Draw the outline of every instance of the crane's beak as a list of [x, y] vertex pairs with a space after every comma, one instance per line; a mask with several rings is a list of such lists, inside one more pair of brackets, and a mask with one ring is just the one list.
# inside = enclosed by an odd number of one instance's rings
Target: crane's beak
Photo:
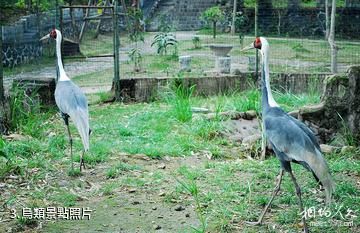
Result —
[[48, 34], [46, 35], [39, 40], [42, 41], [50, 38], [50, 34]]
[[256, 48], [254, 47], [254, 43], [251, 43], [251, 44], [247, 46], [240, 50], [242, 51], [239, 52], [243, 52], [248, 50]]

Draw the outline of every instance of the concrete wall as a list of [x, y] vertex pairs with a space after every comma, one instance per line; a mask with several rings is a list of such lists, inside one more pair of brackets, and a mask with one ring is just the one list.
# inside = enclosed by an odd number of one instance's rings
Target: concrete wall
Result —
[[[199, 95], [208, 96], [234, 92], [237, 91], [243, 91], [255, 85], [258, 85], [255, 80], [255, 75], [252, 73], [245, 73], [238, 75], [221, 75], [192, 78], [183, 78], [184, 85], [189, 87], [195, 84], [195, 95]], [[170, 85], [176, 79], [172, 78], [158, 78], [154, 79], [146, 78], [138, 78], [136, 79], [121, 79], [120, 84], [122, 91], [122, 95], [125, 101], [148, 102], [158, 97], [158, 93], [162, 92], [165, 87]], [[271, 85], [273, 89], [277, 89], [283, 91], [288, 91], [294, 93], [301, 93], [316, 89], [322, 90], [322, 83], [324, 79], [329, 74], [322, 73], [318, 74], [271, 74]]]

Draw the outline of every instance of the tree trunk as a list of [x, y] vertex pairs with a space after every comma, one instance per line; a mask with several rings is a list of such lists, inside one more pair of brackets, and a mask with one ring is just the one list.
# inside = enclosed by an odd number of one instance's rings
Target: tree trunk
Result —
[[231, 35], [234, 35], [235, 33], [235, 22], [237, 7], [237, 0], [234, 0], [233, 5], [234, 3], [233, 8], [232, 22], [231, 29]]
[[329, 15], [329, 9], [328, 0], [325, 0], [325, 16], [326, 26], [326, 30], [325, 37], [327, 41], [329, 37], [330, 20], [328, 19], [330, 18]]
[[215, 40], [216, 36], [216, 26], [217, 22], [215, 21], [213, 21], [213, 37]]
[[0, 134], [6, 134], [7, 132], [8, 124], [9, 108], [8, 103], [5, 97], [3, 82], [3, 71], [2, 52], [2, 26], [0, 26]]
[[336, 0], [334, 0], [332, 1], [331, 20], [330, 29], [328, 41], [330, 46], [331, 52], [331, 72], [333, 73], [337, 73], [337, 49], [338, 49], [335, 42], [335, 25], [336, 7]]
[[280, 36], [281, 32], [281, 9], [276, 10], [278, 11], [278, 27], [277, 25], [278, 32], [278, 36]]

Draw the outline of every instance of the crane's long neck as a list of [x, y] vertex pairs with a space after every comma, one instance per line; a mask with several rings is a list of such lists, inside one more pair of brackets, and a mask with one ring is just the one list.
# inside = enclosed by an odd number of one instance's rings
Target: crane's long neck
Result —
[[269, 48], [268, 44], [264, 44], [261, 50], [262, 58], [262, 73], [261, 71], [262, 79], [262, 103], [263, 111], [266, 111], [268, 108], [273, 107], [279, 107], [279, 106], [273, 98], [270, 86], [269, 67], [269, 61], [268, 63], [269, 55], [268, 57], [269, 52]]
[[61, 56], [61, 46], [62, 36], [60, 32], [57, 32], [56, 45], [57, 64], [59, 71], [59, 76], [60, 74], [59, 81], [65, 81], [70, 80], [67, 76], [64, 69]]

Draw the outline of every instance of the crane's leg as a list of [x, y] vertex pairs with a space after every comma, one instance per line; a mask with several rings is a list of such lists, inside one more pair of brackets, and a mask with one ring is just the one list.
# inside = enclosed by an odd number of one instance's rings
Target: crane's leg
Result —
[[83, 149], [82, 154], [80, 158], [80, 171], [82, 171], [82, 166], [85, 170], [85, 165], [83, 157], [84, 157], [84, 151]]
[[74, 170], [73, 161], [73, 153], [72, 149], [73, 141], [70, 130], [69, 124], [69, 120], [67, 119], [70, 117], [65, 114], [62, 114], [62, 116], [64, 120], [66, 127], [67, 125], [67, 130], [69, 139], [70, 149], [71, 167], [72, 170]]
[[271, 198], [267, 205], [265, 207], [257, 222], [246, 222], [247, 224], [254, 225], [261, 225], [264, 217], [274, 198], [276, 196], [280, 189], [282, 180], [282, 177], [284, 173], [284, 170], [281, 168], [280, 172], [277, 178], [277, 182], [274, 190], [273, 191]]
[[[302, 214], [304, 210], [301, 196], [301, 190], [292, 171], [289, 172], [292, 180], [294, 184], [296, 189], [296, 193], [299, 199], [299, 200], [300, 210]], [[308, 233], [308, 230], [305, 218], [303, 216], [302, 220], [304, 228], [304, 232], [307, 233]]]

